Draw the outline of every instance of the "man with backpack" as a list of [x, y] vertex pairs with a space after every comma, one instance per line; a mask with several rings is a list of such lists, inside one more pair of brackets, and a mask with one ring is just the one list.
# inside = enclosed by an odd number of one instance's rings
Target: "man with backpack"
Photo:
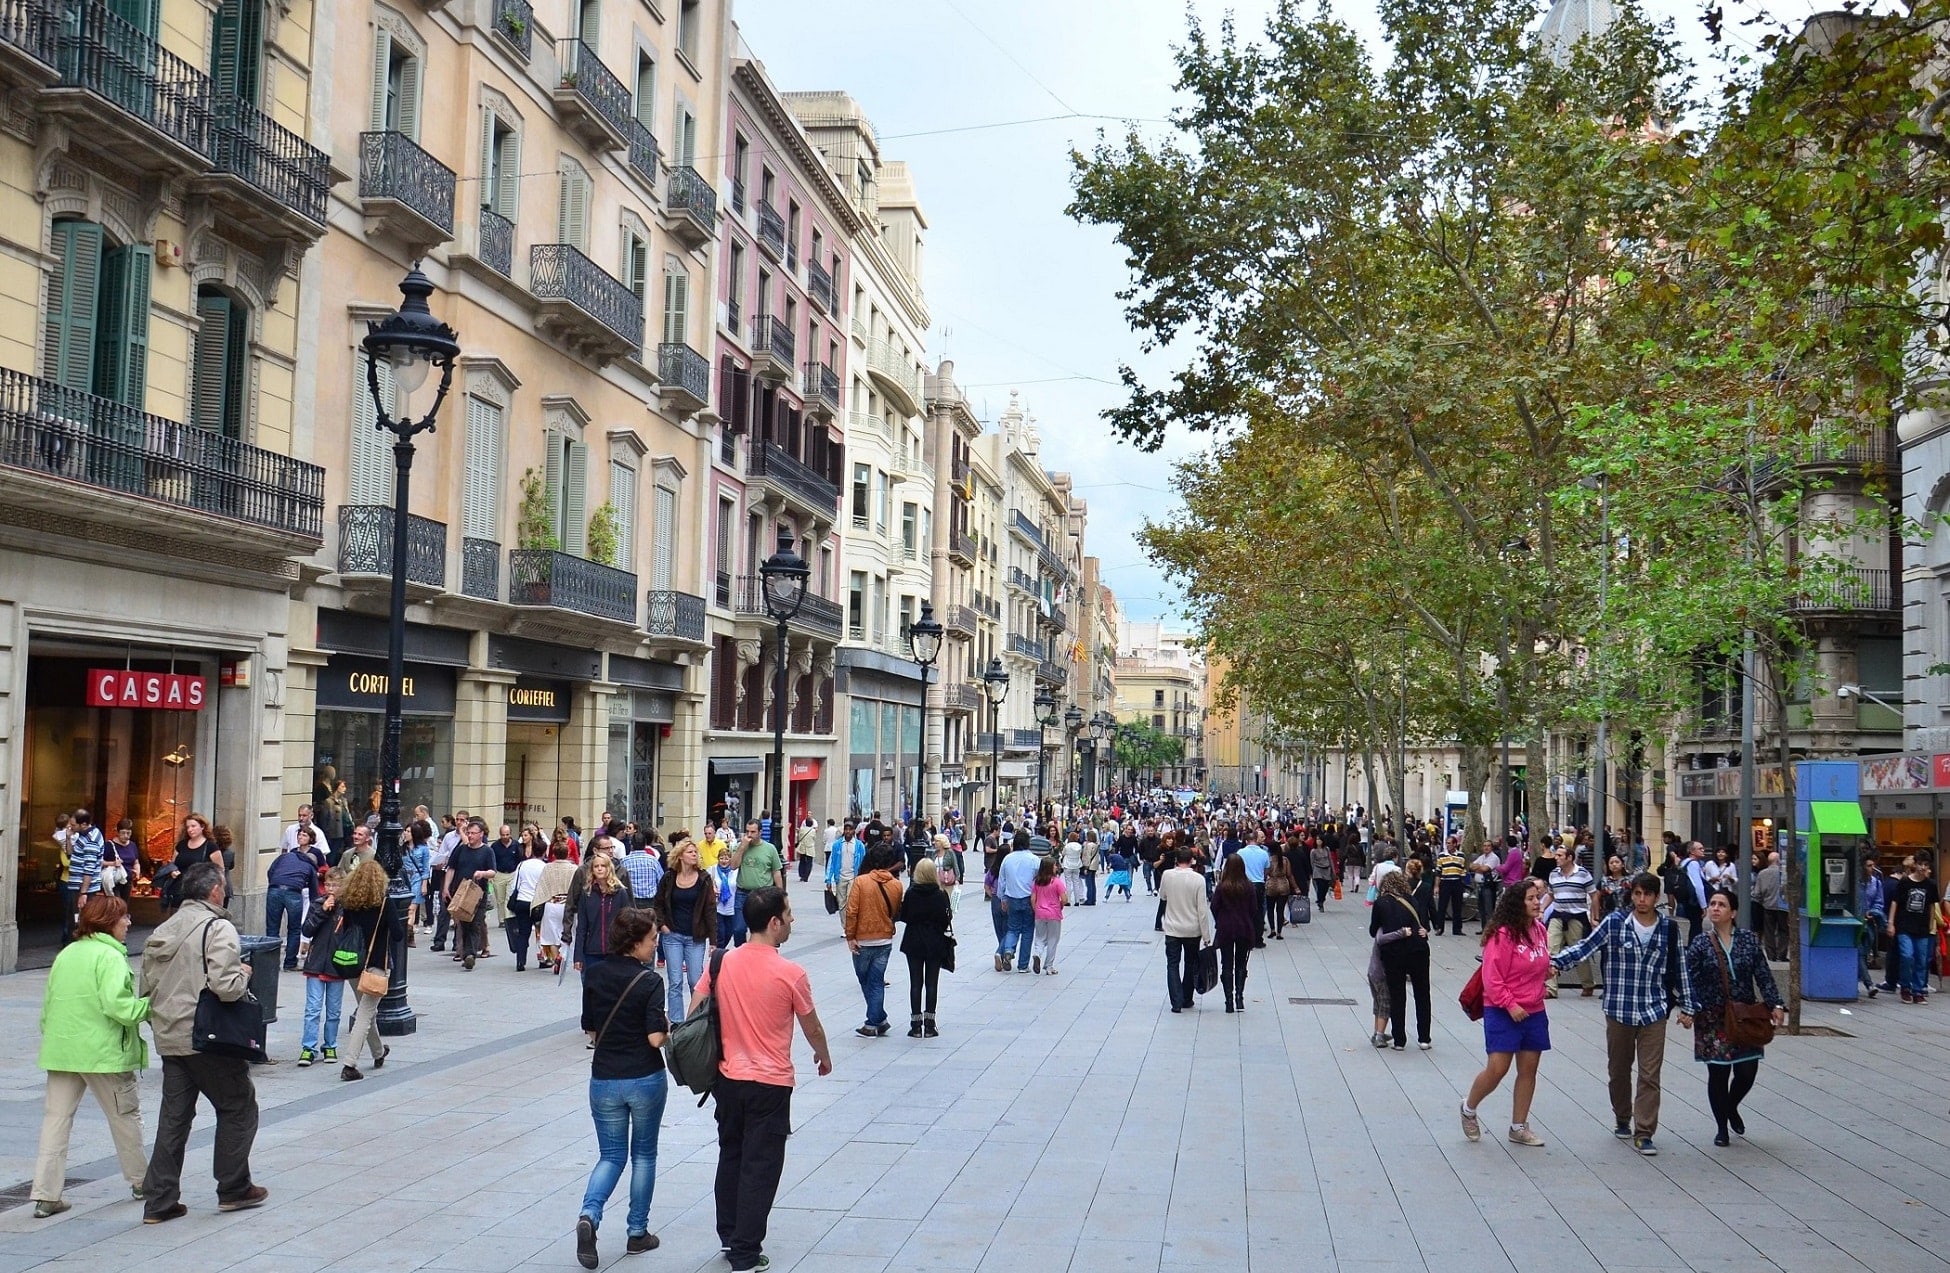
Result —
[[792, 936], [793, 915], [784, 889], [771, 885], [750, 890], [742, 899], [748, 943], [716, 956], [695, 989], [691, 1017], [698, 1017], [698, 1004], [708, 995], [718, 1032], [721, 1056], [710, 1092], [715, 1097], [720, 1157], [715, 1180], [716, 1228], [733, 1273], [769, 1269], [770, 1261], [761, 1249], [783, 1169], [795, 1075], [791, 1052], [794, 1019], [812, 1049], [819, 1076], [832, 1073], [826, 1034], [814, 1008], [808, 976], [802, 967], [783, 958], [779, 948]]
[[[1574, 966], [1600, 950], [1606, 954], [1603, 998], [1610, 1092], [1617, 1139], [1629, 1139], [1639, 1154], [1654, 1157], [1667, 1019], [1677, 1009], [1681, 1028], [1691, 1029], [1692, 1018], [1679, 1006], [1691, 1001], [1689, 977], [1681, 950], [1677, 920], [1657, 911], [1663, 885], [1657, 876], [1645, 872], [1632, 879], [1629, 908], [1614, 909], [1585, 938], [1551, 956], [1556, 970]], [[1634, 1059], [1638, 1067], [1636, 1089], [1631, 1081]]]

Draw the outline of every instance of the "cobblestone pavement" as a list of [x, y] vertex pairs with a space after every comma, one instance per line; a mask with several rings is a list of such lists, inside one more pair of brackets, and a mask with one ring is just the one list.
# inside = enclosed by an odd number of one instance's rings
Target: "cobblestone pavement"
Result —
[[[833, 1076], [815, 1078], [803, 1043], [793, 1139], [766, 1249], [780, 1273], [1343, 1269], [1475, 1271], [1513, 1269], [1936, 1270], [1950, 1265], [1950, 1100], [1941, 1089], [1950, 1005], [1809, 1005], [1807, 1020], [1854, 1036], [1781, 1039], [1770, 1050], [1748, 1109], [1749, 1139], [1717, 1151], [1689, 1035], [1672, 1030], [1658, 1159], [1641, 1159], [1609, 1134], [1598, 999], [1557, 1000], [1532, 1124], [1549, 1147], [1523, 1150], [1488, 1132], [1507, 1121], [1508, 1087], [1484, 1104], [1484, 1141], [1464, 1143], [1454, 1109], [1481, 1062], [1480, 1033], [1453, 1002], [1477, 951], [1473, 937], [1435, 940], [1435, 1050], [1378, 1053], [1368, 1045], [1365, 907], [1339, 903], [1254, 956], [1245, 1014], [1224, 1015], [1217, 994], [1178, 1017], [1165, 1011], [1161, 951], [1145, 896], [1068, 913], [1059, 976], [997, 975], [986, 958], [991, 928], [978, 894], [963, 897], [962, 971], [943, 979], [940, 1039], [904, 1039], [905, 967], [894, 964], [890, 1038], [855, 1038], [862, 1003], [835, 923], [801, 887], [805, 913], [787, 953], [807, 965], [836, 1056]], [[595, 1148], [584, 1097], [587, 1057], [575, 1028], [579, 990], [535, 971], [517, 976], [498, 936], [496, 956], [469, 973], [423, 946], [414, 952], [412, 998], [422, 1022], [382, 1072], [342, 1085], [332, 1067], [295, 1068], [302, 979], [286, 973], [272, 1048], [285, 1062], [257, 1071], [263, 1118], [252, 1167], [272, 1199], [259, 1211], [219, 1216], [210, 1187], [207, 1111], [185, 1167], [187, 1219], [146, 1229], [118, 1181], [100, 1113], [84, 1104], [70, 1164], [72, 1213], [36, 1222], [25, 1204], [0, 1211], [0, 1273], [55, 1269], [278, 1272], [574, 1269], [572, 1223]], [[708, 1112], [674, 1090], [664, 1122], [652, 1225], [664, 1242], [655, 1254], [622, 1256], [624, 1182], [603, 1233], [604, 1264], [631, 1270], [723, 1270], [712, 1225], [713, 1131]], [[42, 1096], [34, 1026], [45, 973], [0, 978], [0, 1189], [30, 1178]], [[160, 1071], [144, 1079], [144, 1112], [152, 1131]]]

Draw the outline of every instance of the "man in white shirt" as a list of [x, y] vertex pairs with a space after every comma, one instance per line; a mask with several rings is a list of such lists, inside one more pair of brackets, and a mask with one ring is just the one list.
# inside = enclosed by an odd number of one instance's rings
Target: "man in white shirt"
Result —
[[313, 807], [309, 804], [301, 804], [298, 809], [296, 821], [284, 830], [281, 840], [281, 850], [292, 851], [298, 849], [298, 833], [300, 828], [309, 828], [313, 835], [315, 847], [324, 855], [329, 857], [331, 848], [321, 828], [313, 822]]

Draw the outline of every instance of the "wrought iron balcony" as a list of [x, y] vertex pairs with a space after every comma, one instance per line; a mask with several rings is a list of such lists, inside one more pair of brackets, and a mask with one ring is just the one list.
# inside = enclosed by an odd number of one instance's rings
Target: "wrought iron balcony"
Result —
[[785, 223], [779, 213], [764, 198], [755, 203], [755, 226], [757, 242], [762, 250], [777, 262], [783, 255], [785, 250]]
[[560, 78], [552, 96], [572, 131], [597, 149], [623, 150], [629, 147], [635, 122], [628, 87], [602, 63], [595, 50], [581, 40], [573, 37], [558, 40], [557, 50], [560, 63]]
[[639, 356], [642, 348], [643, 321], [642, 302], [630, 288], [601, 269], [580, 251], [568, 244], [538, 244], [531, 247], [529, 291], [541, 302], [537, 323], [600, 364], [618, 356]]
[[707, 643], [705, 598], [681, 592], [652, 590], [646, 594], [646, 609], [645, 628], [648, 633], [673, 640], [699, 644]]
[[748, 459], [747, 474], [749, 478], [771, 486], [812, 514], [818, 521], [831, 522], [837, 514], [840, 493], [837, 487], [774, 442], [752, 446]]
[[708, 181], [691, 166], [672, 166], [666, 188], [665, 207], [673, 216], [672, 233], [688, 246], [696, 247], [715, 238], [717, 231], [716, 193]]
[[966, 681], [949, 682], [942, 686], [943, 705], [947, 711], [973, 713], [980, 709], [983, 696], [974, 683]]
[[456, 174], [399, 131], [361, 133], [359, 194], [369, 233], [388, 233], [415, 248], [424, 249], [452, 238]]
[[1041, 642], [1019, 633], [1012, 632], [1008, 634], [1006, 647], [1008, 652], [1040, 663], [1045, 657], [1045, 649]]
[[885, 393], [907, 414], [916, 414], [922, 409], [922, 395], [918, 369], [902, 348], [888, 340], [875, 340], [869, 347], [868, 368], [870, 375], [880, 383]]
[[969, 460], [962, 456], [956, 456], [951, 459], [951, 481], [958, 486], [968, 481], [971, 475], [971, 466]]
[[1045, 738], [1042, 730], [1031, 728], [1012, 728], [1002, 732], [1003, 750], [1013, 752], [1037, 752], [1044, 744]]
[[37, 86], [52, 82], [56, 57], [59, 5], [52, 0], [0, 0], [0, 63], [22, 80]]
[[1036, 676], [1038, 680], [1060, 687], [1067, 685], [1069, 677], [1068, 669], [1047, 660], [1040, 662], [1036, 670]]
[[840, 376], [829, 366], [817, 360], [805, 364], [804, 374], [805, 398], [808, 412], [829, 422], [839, 413], [841, 398]]
[[[837, 642], [845, 630], [845, 611], [839, 603], [809, 592], [803, 598], [800, 610], [787, 626]], [[771, 622], [766, 606], [762, 575], [742, 575], [737, 579], [736, 612], [744, 616], [759, 616]]]
[[212, 110], [214, 177], [209, 184], [209, 193], [216, 197], [224, 214], [269, 235], [287, 234], [313, 241], [322, 236], [331, 177], [330, 157], [247, 102], [228, 96], [215, 97]]
[[711, 372], [710, 363], [703, 355], [681, 342], [665, 342], [658, 347], [658, 370], [662, 400], [680, 415], [690, 415], [709, 406]]
[[182, 175], [206, 173], [212, 156], [211, 85], [207, 76], [96, 0], [64, 0], [59, 6], [55, 83], [43, 96], [43, 106], [52, 113], [71, 116], [79, 127], [79, 140], [115, 146], [146, 170]]
[[965, 567], [973, 567], [977, 557], [977, 544], [972, 536], [960, 530], [951, 530], [949, 538], [949, 553], [952, 560]]
[[501, 600], [500, 579], [501, 545], [494, 541], [465, 536], [462, 540], [461, 577], [461, 592], [464, 596], [493, 601]]
[[838, 316], [838, 299], [832, 275], [818, 261], [809, 259], [806, 268], [807, 291], [810, 301], [817, 307], [825, 309], [830, 315]]
[[532, 55], [534, 19], [532, 6], [528, 0], [494, 0], [493, 30], [510, 44], [525, 61]]
[[725, 326], [728, 332], [735, 336], [740, 333], [741, 325], [741, 302], [735, 297], [727, 299], [726, 318]]
[[1024, 537], [1031, 545], [1040, 549], [1044, 544], [1042, 532], [1037, 523], [1032, 520], [1020, 509], [1012, 509], [1009, 526], [1012, 531]]
[[1044, 622], [1059, 633], [1068, 630], [1068, 615], [1063, 607], [1053, 605], [1047, 614], [1042, 616]]
[[746, 210], [746, 185], [741, 179], [733, 178], [731, 182], [730, 195], [730, 205], [733, 212], [741, 214]]
[[[388, 505], [341, 505], [338, 512], [338, 543], [337, 571], [343, 576], [375, 576], [389, 581], [393, 572], [394, 509]], [[408, 584], [438, 591], [446, 589], [446, 524], [409, 513], [406, 575]]]
[[1789, 600], [1789, 609], [1799, 613], [1885, 611], [1898, 609], [1898, 602], [1892, 572], [1887, 569], [1847, 566], [1838, 573], [1807, 585], [1800, 594]]
[[794, 331], [779, 315], [759, 314], [753, 318], [750, 346], [754, 359], [753, 372], [762, 378], [779, 381], [789, 380], [793, 377], [796, 340]]
[[505, 277], [512, 278], [514, 223], [484, 205], [480, 210], [477, 231], [477, 257], [484, 265]]
[[963, 639], [972, 639], [978, 632], [978, 614], [972, 607], [962, 604], [952, 604], [947, 609], [944, 626], [951, 637]]
[[660, 168], [660, 148], [651, 130], [640, 121], [632, 119], [628, 160], [629, 165], [649, 186], [654, 196]]
[[[9, 369], [0, 368], [0, 466], [33, 475], [35, 481], [10, 480], [8, 501], [16, 506], [37, 506], [44, 498], [58, 519], [90, 516], [98, 506], [106, 515], [115, 505], [91, 499], [81, 488], [116, 492], [163, 509], [192, 511], [268, 530], [315, 548], [322, 536], [323, 470], [317, 466]], [[198, 522], [171, 515], [171, 528], [195, 532]]]
[[508, 551], [509, 601], [516, 605], [549, 607], [636, 626], [636, 607], [637, 578], [634, 574], [553, 549], [516, 549]]
[[985, 757], [989, 756], [1000, 750], [1001, 735], [997, 732], [983, 731], [975, 735], [971, 750]]
[[1007, 581], [1009, 586], [1034, 594], [1039, 593], [1039, 587], [1036, 579], [1018, 567], [1010, 566]]

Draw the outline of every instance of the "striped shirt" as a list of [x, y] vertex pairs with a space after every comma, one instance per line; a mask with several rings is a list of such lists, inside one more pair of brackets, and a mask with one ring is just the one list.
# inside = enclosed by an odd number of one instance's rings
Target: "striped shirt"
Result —
[[1434, 865], [1438, 877], [1445, 880], [1460, 880], [1464, 878], [1466, 871], [1465, 859], [1459, 854], [1451, 852], [1446, 852], [1436, 855]]
[[1560, 868], [1552, 870], [1548, 879], [1553, 898], [1553, 908], [1556, 913], [1575, 914], [1589, 913], [1589, 895], [1595, 882], [1591, 872], [1582, 866], [1576, 866], [1568, 875]]

